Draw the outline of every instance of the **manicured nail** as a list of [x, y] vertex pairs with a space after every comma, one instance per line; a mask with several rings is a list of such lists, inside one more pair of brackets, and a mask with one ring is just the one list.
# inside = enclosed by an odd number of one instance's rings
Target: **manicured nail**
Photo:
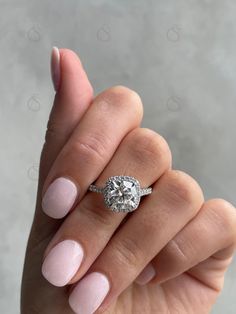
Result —
[[148, 283], [156, 274], [156, 272], [153, 266], [149, 263], [143, 270], [136, 279], [135, 282], [139, 284], [140, 285], [144, 285]]
[[57, 92], [59, 88], [60, 80], [60, 53], [58, 48], [57, 47], [53, 47], [51, 55], [51, 74], [52, 80], [54, 87], [55, 91]]
[[76, 186], [73, 182], [68, 179], [61, 177], [52, 182], [50, 186], [48, 188], [42, 200], [42, 208], [45, 213], [49, 216], [56, 219], [63, 218], [69, 211], [72, 207], [77, 197], [78, 192]]
[[69, 303], [74, 312], [78, 314], [91, 314], [95, 312], [101, 304], [106, 296], [109, 290], [109, 282], [107, 278], [103, 273], [93, 272], [84, 277], [77, 285], [72, 292], [69, 298]]
[[79, 268], [83, 258], [83, 250], [80, 244], [75, 241], [71, 240], [65, 240], [56, 245], [49, 253], [46, 257], [43, 263], [42, 268], [42, 273], [45, 278], [52, 284], [56, 286], [61, 287], [67, 284], [74, 276]]

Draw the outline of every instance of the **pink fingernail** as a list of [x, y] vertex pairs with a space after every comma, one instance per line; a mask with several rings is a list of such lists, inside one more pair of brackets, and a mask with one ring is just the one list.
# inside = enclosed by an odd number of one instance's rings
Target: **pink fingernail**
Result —
[[48, 188], [42, 200], [42, 208], [45, 213], [49, 216], [56, 219], [63, 218], [69, 211], [72, 207], [77, 197], [78, 192], [76, 186], [73, 182], [68, 179], [61, 177], [52, 182], [50, 186]]
[[60, 80], [60, 52], [58, 48], [57, 47], [53, 47], [51, 55], [51, 75], [55, 91], [57, 92], [59, 88]]
[[72, 292], [69, 298], [69, 303], [74, 312], [78, 314], [91, 314], [95, 312], [101, 304], [106, 296], [110, 288], [108, 279], [104, 274], [97, 272], [93, 272], [84, 277], [77, 285]]
[[135, 282], [139, 284], [140, 285], [144, 285], [148, 283], [156, 274], [156, 272], [153, 266], [149, 263], [143, 270], [136, 279]]
[[46, 257], [43, 263], [42, 268], [42, 273], [45, 278], [52, 284], [56, 286], [61, 287], [67, 284], [74, 276], [79, 268], [83, 258], [83, 250], [80, 244], [75, 241], [71, 240], [65, 240], [56, 245], [49, 253]]

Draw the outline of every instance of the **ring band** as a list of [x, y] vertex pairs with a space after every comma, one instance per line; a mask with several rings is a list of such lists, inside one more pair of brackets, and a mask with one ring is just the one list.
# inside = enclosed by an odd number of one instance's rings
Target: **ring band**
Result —
[[103, 194], [106, 207], [110, 208], [113, 212], [129, 212], [134, 211], [138, 207], [140, 202], [140, 198], [145, 195], [148, 195], [152, 193], [152, 187], [145, 188], [141, 188], [138, 180], [133, 177], [127, 176], [114, 176], [109, 178], [106, 182], [105, 187], [98, 187], [92, 183], [89, 187], [89, 191]]

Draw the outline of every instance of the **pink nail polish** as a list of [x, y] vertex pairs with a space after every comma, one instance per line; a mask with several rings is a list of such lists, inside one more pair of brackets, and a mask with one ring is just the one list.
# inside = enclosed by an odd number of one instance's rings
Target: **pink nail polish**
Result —
[[144, 285], [148, 283], [156, 274], [156, 272], [154, 268], [150, 262], [143, 270], [136, 279], [136, 280], [134, 281], [140, 285]]
[[53, 47], [51, 55], [51, 75], [55, 91], [57, 92], [59, 88], [60, 80], [60, 52], [58, 48], [57, 47]]
[[42, 208], [45, 213], [49, 216], [56, 219], [62, 218], [69, 212], [73, 205], [77, 197], [78, 193], [76, 185], [70, 180], [62, 177], [57, 179], [51, 183], [43, 197], [42, 202]]
[[109, 282], [107, 278], [104, 274], [97, 272], [93, 272], [84, 277], [77, 285], [72, 292], [69, 298], [69, 303], [74, 312], [78, 314], [91, 314], [95, 312], [101, 304], [105, 298], [109, 290]]
[[56, 286], [61, 287], [67, 284], [74, 276], [79, 268], [83, 258], [83, 250], [80, 244], [75, 241], [71, 240], [66, 240], [61, 242], [54, 247], [52, 249], [46, 257], [43, 263], [42, 268], [42, 273], [45, 278], [52, 284]]

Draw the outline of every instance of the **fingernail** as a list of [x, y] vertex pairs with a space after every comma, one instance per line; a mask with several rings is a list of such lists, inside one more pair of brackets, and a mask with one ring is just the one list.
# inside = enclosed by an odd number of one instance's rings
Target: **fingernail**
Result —
[[52, 80], [54, 87], [55, 91], [57, 92], [59, 88], [60, 80], [60, 53], [58, 48], [57, 47], [53, 47], [51, 55], [51, 74]]
[[83, 258], [83, 250], [80, 244], [75, 241], [71, 240], [65, 240], [56, 245], [49, 253], [46, 257], [43, 263], [42, 268], [42, 273], [45, 278], [52, 284], [56, 286], [61, 287], [67, 284], [74, 276], [79, 268]]
[[136, 279], [135, 282], [139, 284], [140, 285], [144, 285], [148, 283], [156, 274], [156, 272], [153, 266], [149, 263], [143, 270]]
[[107, 278], [103, 273], [93, 272], [84, 277], [77, 285], [72, 292], [69, 298], [69, 303], [74, 312], [78, 314], [91, 314], [95, 312], [101, 304], [106, 296], [109, 290], [109, 282]]
[[42, 208], [45, 213], [49, 216], [56, 219], [63, 218], [69, 211], [72, 207], [77, 197], [78, 192], [76, 186], [73, 182], [68, 179], [62, 177], [57, 179], [48, 187], [48, 188], [42, 200]]

